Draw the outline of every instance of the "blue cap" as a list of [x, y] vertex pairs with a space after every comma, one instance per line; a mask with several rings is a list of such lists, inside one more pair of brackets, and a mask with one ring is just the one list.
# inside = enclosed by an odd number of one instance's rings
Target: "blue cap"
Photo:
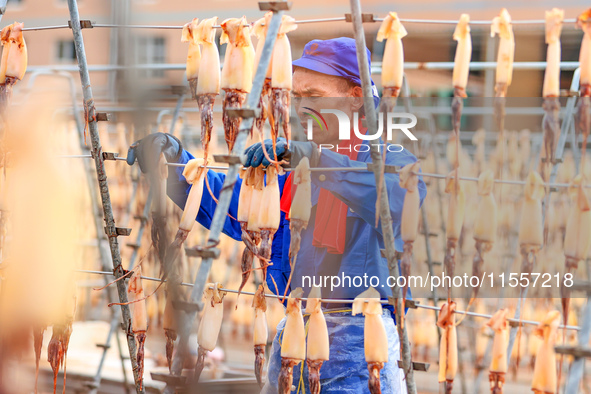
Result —
[[[345, 78], [354, 84], [361, 85], [360, 74], [358, 64], [355, 40], [347, 37], [340, 37], [335, 39], [323, 40], [312, 40], [306, 44], [301, 58], [292, 62], [293, 66], [301, 67], [306, 69], [324, 74], [341, 77]], [[372, 79], [372, 90], [375, 106], [378, 107], [380, 98], [376, 87]], [[369, 67], [371, 71], [371, 52], [366, 48]]]

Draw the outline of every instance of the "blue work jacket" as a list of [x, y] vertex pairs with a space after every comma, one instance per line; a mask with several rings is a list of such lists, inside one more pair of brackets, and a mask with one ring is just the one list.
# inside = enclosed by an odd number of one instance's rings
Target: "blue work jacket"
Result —
[[[310, 289], [309, 280], [303, 281], [304, 276], [316, 276], [316, 280], [326, 277], [344, 278], [345, 285], [330, 289], [331, 279], [327, 282], [327, 287], [322, 288], [322, 298], [352, 299], [368, 288], [370, 279], [374, 276], [373, 283], [383, 299], [392, 295], [387, 282], [389, 272], [386, 259], [381, 256], [380, 249], [384, 248], [380, 223], [375, 227], [376, 184], [373, 171], [313, 171], [311, 176], [312, 184], [312, 211], [307, 229], [302, 231], [301, 248], [298, 255], [290, 288], [303, 287], [305, 297]], [[328, 190], [348, 206], [345, 249], [343, 255], [329, 254], [325, 248], [317, 248], [312, 245], [317, 202], [320, 188]], [[271, 260], [273, 265], [268, 268], [267, 278], [270, 290], [275, 291], [271, 275], [277, 285], [279, 293], [283, 295], [291, 269], [288, 256], [290, 244], [289, 220], [285, 220], [285, 213], [281, 212], [280, 226], [273, 239]], [[403, 203], [406, 190], [400, 187], [398, 174], [386, 173], [385, 180], [388, 192], [396, 250], [401, 252], [403, 243], [400, 237], [400, 226]], [[323, 150], [317, 167], [331, 167], [350, 168], [365, 167], [371, 160], [369, 150], [359, 152], [356, 160], [332, 151]], [[169, 176], [167, 190], [169, 197], [183, 210], [191, 186], [182, 175], [182, 167], [177, 167]], [[205, 190], [196, 220], [209, 229], [217, 204]], [[403, 166], [418, 160], [407, 149], [397, 152], [386, 152], [386, 165]], [[236, 240], [241, 241], [240, 222], [227, 216], [222, 232]], [[219, 196], [226, 174], [208, 170], [207, 175], [210, 186], [215, 196]], [[242, 181], [239, 177], [235, 185], [228, 213], [233, 217], [237, 217], [239, 195]], [[421, 205], [426, 195], [426, 186], [420, 176], [419, 189]], [[178, 163], [185, 163], [194, 157], [184, 149]], [[281, 195], [288, 175], [280, 175], [278, 179]], [[359, 284], [366, 274], [367, 282]], [[344, 307], [334, 304], [326, 307]], [[363, 141], [363, 145], [367, 145], [372, 141]], [[346, 277], [352, 278], [350, 286]]]

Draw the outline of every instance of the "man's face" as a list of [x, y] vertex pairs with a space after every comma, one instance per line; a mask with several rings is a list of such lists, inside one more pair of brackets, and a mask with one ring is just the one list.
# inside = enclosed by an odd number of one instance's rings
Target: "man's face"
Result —
[[[337, 109], [348, 114], [350, 119], [353, 119], [353, 112], [358, 110], [361, 105], [361, 88], [349, 86], [344, 78], [319, 73], [302, 68], [296, 67], [293, 76], [293, 86], [292, 90], [294, 106], [302, 127], [306, 130], [309, 116], [304, 113], [309, 112], [306, 108], [311, 108], [319, 112], [323, 109]], [[313, 128], [313, 141], [318, 144], [338, 143], [339, 132], [337, 116], [328, 115], [323, 117], [328, 125], [323, 131], [316, 122], [312, 122]]]

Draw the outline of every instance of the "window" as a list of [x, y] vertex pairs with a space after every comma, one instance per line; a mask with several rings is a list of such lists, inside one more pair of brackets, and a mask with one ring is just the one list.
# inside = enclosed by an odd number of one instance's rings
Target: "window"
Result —
[[[148, 64], [161, 64], [166, 62], [165, 40], [164, 37], [138, 37], [136, 47], [136, 56], [137, 64], [141, 65]], [[146, 70], [144, 75], [148, 77], [164, 77], [164, 70]]]
[[72, 62], [76, 61], [76, 55], [74, 41], [68, 40], [60, 40], [57, 44], [57, 60], [60, 62]]

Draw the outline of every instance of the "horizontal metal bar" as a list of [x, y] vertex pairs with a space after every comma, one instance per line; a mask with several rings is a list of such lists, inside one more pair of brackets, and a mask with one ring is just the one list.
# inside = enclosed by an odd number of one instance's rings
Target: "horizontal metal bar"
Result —
[[[316, 167], [309, 170], [315, 172], [322, 172], [345, 171], [351, 172], [366, 171], [372, 171], [365, 167], [349, 167], [345, 168], [341, 167]], [[524, 186], [527, 181], [517, 180], [512, 180], [494, 179], [495, 183], [501, 184], [520, 185]], [[414, 173], [423, 177], [441, 179], [446, 179], [448, 175], [442, 174], [419, 172], [421, 173]], [[572, 186], [566, 183], [544, 183], [544, 187], [555, 188], [567, 188]], [[63, 158], [91, 158], [91, 155], [62, 155], [56, 157]], [[459, 179], [466, 181], [478, 182], [478, 177], [470, 177], [460, 176]], [[212, 169], [227, 170], [229, 167], [221, 166], [207, 166], [206, 168]], [[165, 163], [169, 166], [176, 167], [183, 167], [187, 164], [179, 163]], [[123, 157], [116, 157], [116, 160], [124, 161], [127, 159]], [[591, 184], [585, 184], [584, 188], [591, 188]], [[285, 171], [292, 171], [292, 168], [284, 168]]]
[[[158, 29], [179, 30], [184, 27], [181, 25], [129, 25], [115, 24], [93, 23], [91, 27], [98, 28], [115, 28], [138, 29]], [[443, 24], [456, 25], [459, 20], [440, 20], [430, 19], [408, 18], [400, 18], [401, 23], [434, 24]], [[301, 20], [296, 20], [295, 24], [303, 24], [346, 21], [346, 17], [333, 17], [329, 18], [321, 18]], [[70, 28], [67, 24], [65, 25], [44, 26], [23, 28], [23, 31], [37, 31]], [[533, 19], [531, 20], [512, 20], [512, 25], [523, 25], [544, 24], [547, 22], [543, 19]], [[475, 20], [469, 21], [470, 25], [492, 25], [492, 19], [490, 20]], [[577, 22], [575, 18], [568, 18], [563, 20], [564, 24]], [[373, 22], [382, 22], [385, 18], [374, 18]], [[221, 25], [214, 25], [213, 28], [221, 28]], [[251, 26], [250, 23], [244, 26]]]
[[47, 30], [64, 29], [64, 28], [68, 29], [70, 28], [68, 24], [66, 24], [64, 25], [45, 26], [35, 27], [26, 27], [21, 30], [24, 31], [38, 31]]
[[[88, 65], [89, 72], [104, 72], [135, 69], [146, 70], [168, 70], [172, 71], [179, 70], [185, 71], [186, 67], [185, 63], [156, 63], [152, 64], [140, 64], [127, 66], [119, 65]], [[454, 62], [407, 62], [403, 64], [405, 70], [453, 70], [454, 66]], [[33, 65], [27, 68], [27, 72], [46, 71], [59, 71], [78, 72], [78, 67], [71, 65], [58, 65], [36, 66]], [[523, 61], [513, 63], [513, 70], [546, 70], [546, 61]], [[492, 70], [496, 69], [496, 62], [471, 62], [469, 66], [470, 71]], [[559, 63], [561, 71], [572, 71], [579, 67], [579, 62], [575, 61], [564, 61]], [[373, 75], [381, 73], [381, 62], [372, 62], [371, 71]]]
[[[449, 24], [454, 25], [458, 24], [459, 20], [444, 20], [422, 19], [404, 18], [400, 18], [401, 23], [410, 23], [433, 24]], [[543, 19], [535, 19], [531, 20], [512, 20], [511, 24], [515, 25], [540, 24], [544, 24], [547, 22]], [[470, 20], [469, 25], [492, 25], [492, 19], [490, 20]], [[577, 19], [573, 18], [568, 18], [563, 20], [563, 23], [575, 23]], [[375, 18], [375, 21], [383, 21], [385, 18]]]
[[[468, 311], [464, 311], [456, 310], [455, 313], [461, 315], [465, 315], [484, 318], [491, 318], [491, 315]], [[353, 300], [349, 299], [321, 299], [321, 303], [346, 304], [351, 304]], [[508, 318], [507, 321], [512, 322], [530, 325], [539, 325], [539, 321], [523, 320]], [[107, 271], [75, 270], [75, 272], [105, 275], [113, 275], [113, 273]], [[418, 304], [417, 302], [416, 307], [437, 311], [440, 311], [440, 307]], [[568, 325], [567, 326], [561, 325], [557, 328], [565, 328], [571, 330], [580, 330], [580, 327]], [[142, 279], [160, 282], [162, 279], [143, 276], [141, 276]], [[238, 294], [239, 290], [220, 288], [221, 291]], [[269, 298], [282, 299], [285, 297], [272, 294], [266, 294], [264, 295]], [[256, 293], [245, 291], [241, 291], [240, 294], [254, 296]], [[180, 285], [192, 287], [193, 283], [182, 282]], [[389, 304], [389, 300], [379, 300], [383, 304]], [[307, 298], [298, 298], [303, 301], [307, 301]]]

